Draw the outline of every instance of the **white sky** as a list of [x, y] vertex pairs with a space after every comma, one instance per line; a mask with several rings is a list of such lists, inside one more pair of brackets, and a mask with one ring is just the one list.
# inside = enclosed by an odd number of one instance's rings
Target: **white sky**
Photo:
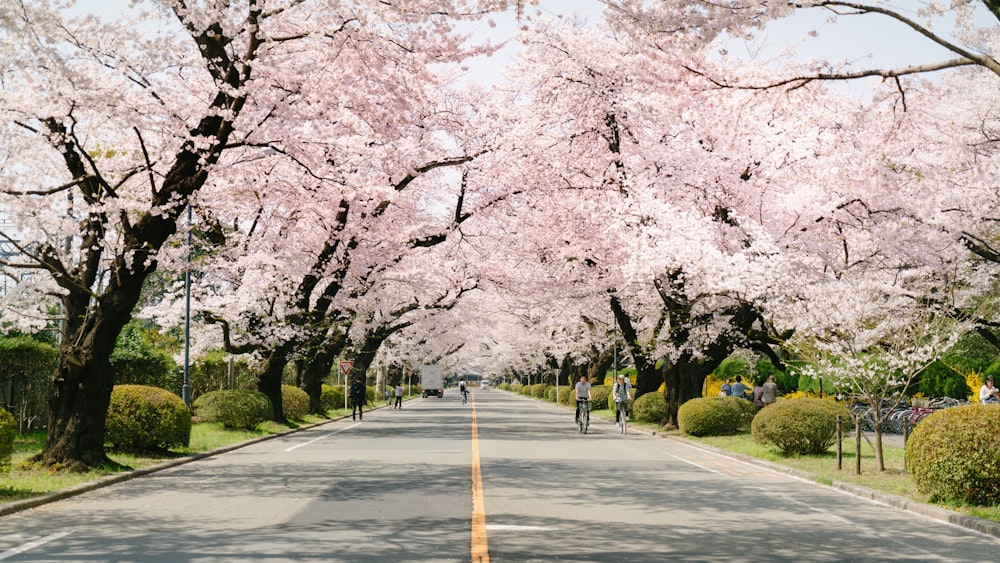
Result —
[[[945, 50], [897, 22], [874, 15], [841, 17], [835, 24], [828, 21], [829, 12], [811, 9], [774, 22], [751, 45], [739, 40], [732, 40], [724, 46], [733, 56], [750, 58], [758, 49], [763, 56], [772, 56], [793, 45], [800, 60], [823, 59], [833, 63], [851, 62], [859, 67], [893, 67], [930, 62], [945, 58]], [[575, 12], [591, 21], [599, 21], [603, 5], [599, 0], [541, 0], [537, 6], [524, 6], [525, 14], [548, 16], [569, 16]], [[517, 47], [509, 47], [490, 57], [480, 57], [469, 62], [470, 79], [493, 84], [498, 80], [500, 69], [510, 61]], [[492, 16], [495, 28], [481, 23], [476, 36], [488, 37], [495, 43], [502, 42], [516, 32], [515, 12]], [[111, 18], [128, 5], [129, 0], [78, 0], [76, 9]], [[996, 25], [996, 19], [980, 4], [980, 16], [985, 25]], [[900, 0], [900, 6], [909, 9], [919, 4], [914, 0]], [[945, 20], [939, 24], [940, 31], [950, 29], [949, 22]], [[810, 31], [818, 31], [818, 37], [807, 37]]]

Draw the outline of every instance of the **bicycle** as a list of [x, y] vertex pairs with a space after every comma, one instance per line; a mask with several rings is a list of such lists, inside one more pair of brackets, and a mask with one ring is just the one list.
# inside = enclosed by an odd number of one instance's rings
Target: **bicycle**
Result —
[[586, 434], [589, 426], [590, 416], [590, 401], [586, 400], [579, 400], [578, 404], [580, 412], [579, 416], [577, 420], [579, 427], [581, 433]]
[[619, 429], [623, 435], [627, 435], [627, 431], [629, 416], [628, 417], [629, 409], [629, 405], [628, 401], [623, 401], [621, 402], [616, 402], [618, 422], [619, 422]]
[[468, 390], [464, 388], [461, 392], [462, 396], [462, 403], [466, 405], [468, 398]]

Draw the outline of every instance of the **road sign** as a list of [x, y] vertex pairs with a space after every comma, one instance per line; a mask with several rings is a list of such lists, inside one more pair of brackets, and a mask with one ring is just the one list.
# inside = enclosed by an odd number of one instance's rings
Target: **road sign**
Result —
[[339, 363], [339, 369], [342, 375], [347, 376], [350, 372], [354, 362], [352, 361], [343, 361]]

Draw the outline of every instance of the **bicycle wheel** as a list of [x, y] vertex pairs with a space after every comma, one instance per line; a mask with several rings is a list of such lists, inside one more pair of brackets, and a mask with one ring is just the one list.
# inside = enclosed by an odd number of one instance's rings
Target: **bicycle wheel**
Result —
[[621, 431], [623, 435], [627, 435], [628, 421], [627, 409], [623, 409], [621, 415]]
[[589, 418], [590, 420], [589, 409], [583, 416], [582, 428], [582, 432], [586, 435], [589, 425]]

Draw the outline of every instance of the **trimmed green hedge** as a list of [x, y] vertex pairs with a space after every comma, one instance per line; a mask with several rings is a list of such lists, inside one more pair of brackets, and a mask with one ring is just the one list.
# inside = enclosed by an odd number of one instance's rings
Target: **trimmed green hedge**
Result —
[[655, 392], [645, 393], [635, 400], [632, 407], [632, 417], [635, 421], [659, 424], [666, 418], [667, 406], [665, 397], [661, 392]]
[[846, 407], [831, 400], [812, 398], [797, 398], [777, 402], [760, 410], [752, 422], [752, 433], [755, 440], [761, 443], [777, 446], [784, 456], [799, 454], [814, 455], [825, 453], [835, 440], [836, 419], [839, 414], [844, 422], [845, 430], [853, 427], [850, 413]]
[[572, 395], [574, 387], [571, 385], [567, 386], [560, 386], [558, 394], [558, 404], [570, 405], [572, 402]]
[[105, 439], [112, 450], [133, 452], [162, 451], [174, 446], [187, 446], [190, 441], [192, 422], [191, 412], [180, 397], [164, 389], [141, 385], [118, 385], [113, 388], [109, 407], [107, 413]]
[[8, 472], [10, 468], [14, 441], [17, 434], [17, 424], [13, 416], [6, 410], [0, 407], [0, 473], [4, 473]]
[[592, 385], [591, 392], [592, 399], [591, 408], [595, 410], [609, 409], [609, 397], [613, 387], [606, 385]]
[[707, 397], [691, 399], [680, 406], [677, 414], [679, 431], [694, 436], [734, 435], [747, 428], [750, 424], [756, 412], [754, 405], [749, 401], [735, 397]]
[[909, 437], [906, 447], [907, 468], [920, 492], [929, 496], [932, 502], [953, 501], [982, 506], [996, 506], [1000, 501], [1000, 406], [987, 404], [971, 404], [939, 410], [922, 420]]
[[309, 412], [309, 398], [308, 393], [297, 387], [289, 385], [281, 385], [282, 408], [285, 416], [288, 420], [301, 421], [305, 419]]
[[338, 409], [343, 409], [345, 406], [345, 398], [343, 388], [342, 386], [334, 386], [324, 384], [321, 388], [321, 406], [326, 411], [330, 411]]
[[265, 394], [255, 390], [247, 390], [236, 389], [209, 392], [198, 398], [193, 405], [195, 415], [206, 421], [222, 423], [224, 427], [251, 430], [255, 429], [257, 425], [273, 418], [273, 408], [269, 399]]

